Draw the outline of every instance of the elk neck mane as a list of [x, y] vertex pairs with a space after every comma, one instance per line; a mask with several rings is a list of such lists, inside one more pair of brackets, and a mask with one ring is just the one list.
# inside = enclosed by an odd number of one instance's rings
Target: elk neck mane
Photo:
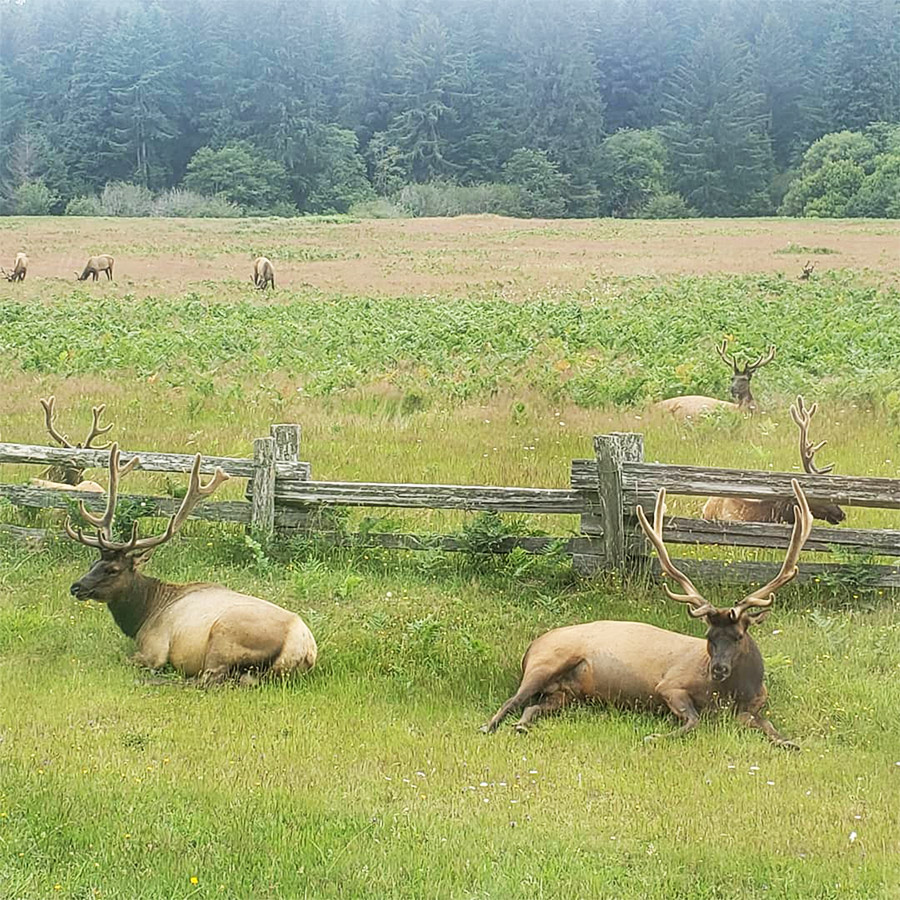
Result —
[[136, 572], [132, 590], [126, 598], [119, 600], [111, 600], [106, 604], [119, 628], [126, 636], [133, 638], [147, 621], [190, 593], [199, 589], [216, 586], [212, 583], [198, 582], [181, 584], [171, 583]]

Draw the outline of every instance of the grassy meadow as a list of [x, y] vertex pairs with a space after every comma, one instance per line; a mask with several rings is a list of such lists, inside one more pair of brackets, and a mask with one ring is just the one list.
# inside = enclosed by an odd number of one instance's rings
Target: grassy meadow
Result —
[[[653, 898], [894, 898], [900, 895], [900, 608], [891, 593], [821, 583], [785, 589], [756, 636], [766, 660], [771, 720], [804, 749], [787, 755], [721, 714], [678, 742], [644, 744], [641, 738], [670, 724], [647, 714], [583, 707], [540, 722], [523, 738], [508, 726], [487, 738], [477, 728], [517, 686], [520, 659], [530, 640], [551, 627], [602, 618], [635, 619], [690, 633], [703, 633], [656, 585], [637, 578], [580, 580], [557, 558], [333, 550], [305, 540], [261, 546], [237, 529], [193, 523], [147, 569], [172, 581], [215, 580], [297, 610], [317, 636], [320, 663], [309, 676], [248, 690], [229, 685], [204, 692], [169, 672], [155, 677], [128, 664], [131, 645], [99, 603], [72, 601], [67, 588], [90, 564], [91, 552], [63, 541], [35, 550], [0, 535], [0, 898]], [[75, 439], [88, 429], [91, 403], [103, 402], [124, 447], [244, 456], [272, 422], [299, 422], [314, 478], [566, 486], [571, 458], [590, 456], [593, 433], [642, 431], [648, 460], [788, 470], [800, 468], [788, 404], [798, 391], [821, 404], [811, 435], [829, 441], [818, 457], [841, 473], [900, 477], [900, 223], [769, 220], [666, 222], [526, 222], [476, 217], [428, 222], [13, 219], [0, 222], [0, 261], [25, 247], [33, 261], [25, 284], [0, 284], [0, 440], [47, 443], [37, 398], [56, 394], [59, 426]], [[762, 412], [752, 418], [722, 414], [685, 427], [648, 408], [653, 400], [686, 392], [727, 397], [728, 372], [713, 350], [723, 337], [738, 354], [777, 344], [778, 356], [752, 383]], [[366, 527], [427, 531], [465, 529], [474, 521], [461, 513], [369, 511]], [[74, 282], [86, 255], [107, 250], [117, 256], [115, 282]], [[257, 251], [274, 259], [278, 289], [263, 296], [248, 281]], [[575, 517], [521, 517], [507, 525], [565, 535], [578, 527]], [[849, 509], [848, 527], [899, 527], [893, 512]], [[47, 516], [4, 508], [0, 521], [52, 526]], [[165, 477], [137, 473], [129, 488], [171, 489]], [[4, 465], [0, 480], [25, 482], [37, 469]], [[674, 498], [677, 513], [697, 513], [701, 500]], [[736, 589], [709, 587], [707, 599], [728, 603]], [[807, 257], [819, 264], [809, 283], [796, 278]], [[244, 485], [233, 480], [221, 495], [239, 497]]]

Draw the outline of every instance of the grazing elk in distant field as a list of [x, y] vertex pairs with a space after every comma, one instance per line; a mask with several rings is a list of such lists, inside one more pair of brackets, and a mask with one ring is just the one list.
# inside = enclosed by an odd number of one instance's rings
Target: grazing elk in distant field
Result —
[[652, 528], [639, 505], [636, 510], [643, 530], [656, 549], [663, 572], [680, 584], [685, 594], [677, 594], [663, 586], [669, 598], [688, 604], [690, 617], [705, 619], [708, 628], [705, 640], [636, 622], [602, 621], [559, 628], [541, 635], [529, 647], [522, 662], [523, 676], [517, 691], [481, 729], [491, 733], [511, 711], [528, 704], [515, 728], [525, 732], [531, 720], [578, 701], [599, 701], [621, 707], [648, 707], [658, 711], [668, 708], [683, 724], [665, 737], [683, 735], [697, 726], [700, 712], [720, 698], [732, 700], [739, 722], [763, 731], [775, 745], [796, 750], [798, 745], [782, 736], [761, 713], [767, 699], [762, 655], [749, 633], [749, 627], [765, 618], [777, 590], [796, 576], [799, 555], [812, 527], [812, 516], [804, 494], [795, 479], [792, 484], [797, 503], [792, 535], [780, 573], [768, 583], [730, 608], [715, 608], [701, 596], [686, 575], [674, 566], [662, 541], [665, 490], [658, 492]]
[[114, 258], [109, 255], [105, 254], [103, 255], [93, 256], [88, 259], [84, 269], [77, 279], [84, 282], [91, 275], [93, 280], [98, 280], [99, 272], [104, 271], [109, 281], [113, 279], [113, 272]]
[[255, 259], [253, 267], [253, 282], [259, 289], [264, 290], [269, 286], [274, 290], [275, 286], [274, 268], [270, 260], [263, 255]]
[[753, 362], [747, 361], [741, 366], [734, 355], [728, 356], [726, 352], [727, 342], [723, 340], [721, 346], [717, 346], [717, 351], [724, 362], [732, 368], [731, 393], [734, 398], [734, 402], [698, 395], [689, 395], [670, 398], [654, 404], [652, 408], [669, 412], [679, 419], [687, 419], [694, 418], [717, 409], [755, 412], [756, 403], [750, 390], [750, 382], [755, 373], [774, 359], [776, 351], [775, 345], [770, 346], [766, 354], [762, 354]]
[[118, 445], [110, 448], [108, 500], [104, 515], [94, 516], [80, 503], [81, 516], [98, 530], [96, 536], [87, 536], [66, 521], [65, 528], [69, 537], [100, 551], [100, 557], [86, 574], [70, 587], [70, 593], [81, 600], [90, 598], [107, 604], [119, 628], [136, 642], [135, 664], [157, 670], [168, 663], [185, 675], [197, 677], [205, 685], [219, 682], [231, 675], [239, 675], [243, 684], [255, 683], [261, 674], [285, 675], [313, 667], [318, 651], [310, 630], [299, 616], [267, 601], [208, 583], [172, 584], [145, 575], [139, 570], [156, 548], [169, 540], [181, 527], [199, 500], [212, 494], [228, 477], [219, 467], [205, 486], [200, 479], [201, 456], [197, 453], [191, 469], [189, 487], [180, 506], [161, 535], [139, 538], [137, 520], [127, 541], [114, 541], [112, 531], [119, 479], [140, 464], [137, 456], [121, 467]]
[[[92, 426], [85, 440], [74, 445], [68, 441], [67, 437], [57, 430], [54, 423], [55, 409], [55, 396], [39, 400], [44, 410], [46, 428], [51, 438], [66, 449], [92, 449], [103, 450], [109, 446], [109, 442], [93, 447], [93, 441], [111, 430], [113, 423], [100, 427], [100, 419], [105, 409], [105, 403], [92, 408]], [[102, 493], [103, 489], [97, 482], [83, 479], [85, 468], [72, 465], [52, 465], [42, 473], [42, 477], [31, 479], [32, 486], [62, 490], [89, 491]]]
[[0, 272], [11, 282], [17, 282], [24, 281], [26, 277], [28, 264], [29, 261], [27, 255], [23, 252], [19, 252], [16, 256], [13, 271], [10, 273], [0, 267]]
[[[703, 506], [702, 519], [711, 520], [748, 522], [793, 523], [794, 507], [790, 500], [775, 500], [723, 497], [712, 497]], [[814, 462], [814, 456], [827, 442], [823, 440], [814, 445], [809, 439], [808, 432], [812, 416], [817, 412], [817, 403], [806, 409], [802, 396], [798, 396], [795, 405], [790, 406], [790, 413], [799, 430], [799, 443], [801, 462], [806, 473], [822, 475], [832, 471], [833, 464], [819, 469]], [[814, 518], [826, 521], [830, 524], [839, 524], [846, 518], [841, 506], [826, 501], [814, 499], [808, 502]]]

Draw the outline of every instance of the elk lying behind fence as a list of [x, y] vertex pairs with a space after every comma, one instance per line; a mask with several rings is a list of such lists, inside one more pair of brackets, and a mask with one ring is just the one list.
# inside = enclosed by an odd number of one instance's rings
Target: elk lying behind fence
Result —
[[[245, 499], [211, 501], [193, 511], [197, 518], [248, 525], [262, 532], [300, 532], [340, 544], [394, 549], [455, 551], [469, 548], [458, 534], [335, 532], [318, 513], [332, 507], [447, 509], [509, 513], [578, 515], [581, 523], [568, 533], [554, 536], [509, 536], [492, 541], [487, 552], [507, 553], [517, 548], [537, 555], [555, 549], [571, 556], [576, 569], [583, 574], [647, 564], [658, 572], [632, 510], [637, 503], [650, 512], [659, 489], [665, 488], [670, 496], [728, 496], [766, 499], [789, 498], [794, 477], [810, 499], [828, 500], [849, 507], [900, 509], [900, 479], [784, 473], [643, 462], [643, 437], [638, 434], [597, 435], [594, 439], [595, 458], [573, 460], [568, 488], [509, 487], [470, 485], [393, 484], [311, 480], [310, 464], [300, 460], [300, 427], [295, 425], [275, 425], [270, 436], [254, 441], [254, 458], [203, 457], [204, 475], [220, 467], [231, 477], [248, 480]], [[784, 549], [789, 545], [790, 526], [777, 524], [719, 522], [677, 517], [665, 520], [666, 539], [669, 544], [714, 545]], [[813, 527], [806, 550], [827, 553], [837, 549], [886, 557], [900, 557], [900, 530]], [[108, 451], [0, 443], [0, 464], [105, 467], [108, 462]], [[773, 561], [675, 560], [691, 577], [732, 583], [765, 582], [778, 567]], [[0, 483], [0, 495], [17, 507], [67, 508], [71, 498], [84, 499], [89, 510], [103, 509], [104, 494], [60, 493], [18, 484]], [[143, 472], [188, 472], [194, 459], [190, 455], [122, 450], [122, 463], [139, 454]], [[866, 585], [900, 587], [900, 566], [874, 565], [866, 568]], [[169, 497], [139, 496], [145, 516], [167, 516], [174, 513], [179, 502]], [[850, 571], [832, 562], [801, 564], [799, 580]], [[20, 536], [28, 532], [17, 526], [4, 529]]]

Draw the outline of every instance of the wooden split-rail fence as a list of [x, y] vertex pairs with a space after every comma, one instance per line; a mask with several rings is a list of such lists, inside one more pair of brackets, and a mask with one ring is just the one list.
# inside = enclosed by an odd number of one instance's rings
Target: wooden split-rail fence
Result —
[[[643, 462], [643, 435], [624, 432], [594, 436], [595, 458], [573, 460], [569, 488], [508, 487], [473, 485], [372, 483], [313, 480], [310, 463], [300, 460], [300, 426], [273, 425], [270, 436], [253, 441], [253, 458], [203, 457], [202, 473], [211, 473], [217, 465], [233, 477], [247, 480], [245, 500], [212, 500], [194, 508], [193, 518], [243, 524], [261, 533], [318, 533], [324, 539], [356, 546], [376, 546], [390, 549], [455, 551], [472, 547], [461, 535], [333, 531], [321, 511], [336, 507], [437, 509], [524, 514], [574, 514], [580, 517], [579, 533], [560, 536], [512, 536], [493, 539], [483, 549], [504, 554], [518, 548], [530, 553], [562, 552], [570, 555], [577, 572], [622, 571], [642, 563], [659, 572], [633, 514], [638, 503], [651, 515], [657, 491], [664, 486], [670, 495], [746, 497], [760, 500], [792, 497], [790, 480], [795, 477], [810, 497], [845, 505], [900, 510], [900, 478], [804, 475]], [[666, 518], [664, 534], [667, 543], [777, 549], [787, 547], [791, 527], [779, 524], [718, 522], [686, 518]], [[870, 557], [900, 558], [900, 530], [813, 527], [807, 551], [855, 553]], [[74, 449], [0, 443], [0, 463], [104, 468], [108, 462], [108, 451]], [[734, 583], [765, 582], [775, 573], [781, 561], [675, 560], [693, 578]], [[801, 563], [799, 579], [851, 577], [864, 586], [900, 587], [900, 565], [871, 564]], [[17, 507], [68, 508], [72, 498], [84, 500], [89, 509], [103, 509], [105, 494], [56, 490], [0, 482], [0, 497]], [[138, 454], [145, 472], [187, 473], [194, 457], [182, 454], [121, 450], [122, 463]], [[169, 497], [129, 495], [130, 507], [145, 516], [172, 515], [180, 501]], [[36, 530], [7, 525], [0, 528], [19, 537], [41, 539], [44, 535]]]

